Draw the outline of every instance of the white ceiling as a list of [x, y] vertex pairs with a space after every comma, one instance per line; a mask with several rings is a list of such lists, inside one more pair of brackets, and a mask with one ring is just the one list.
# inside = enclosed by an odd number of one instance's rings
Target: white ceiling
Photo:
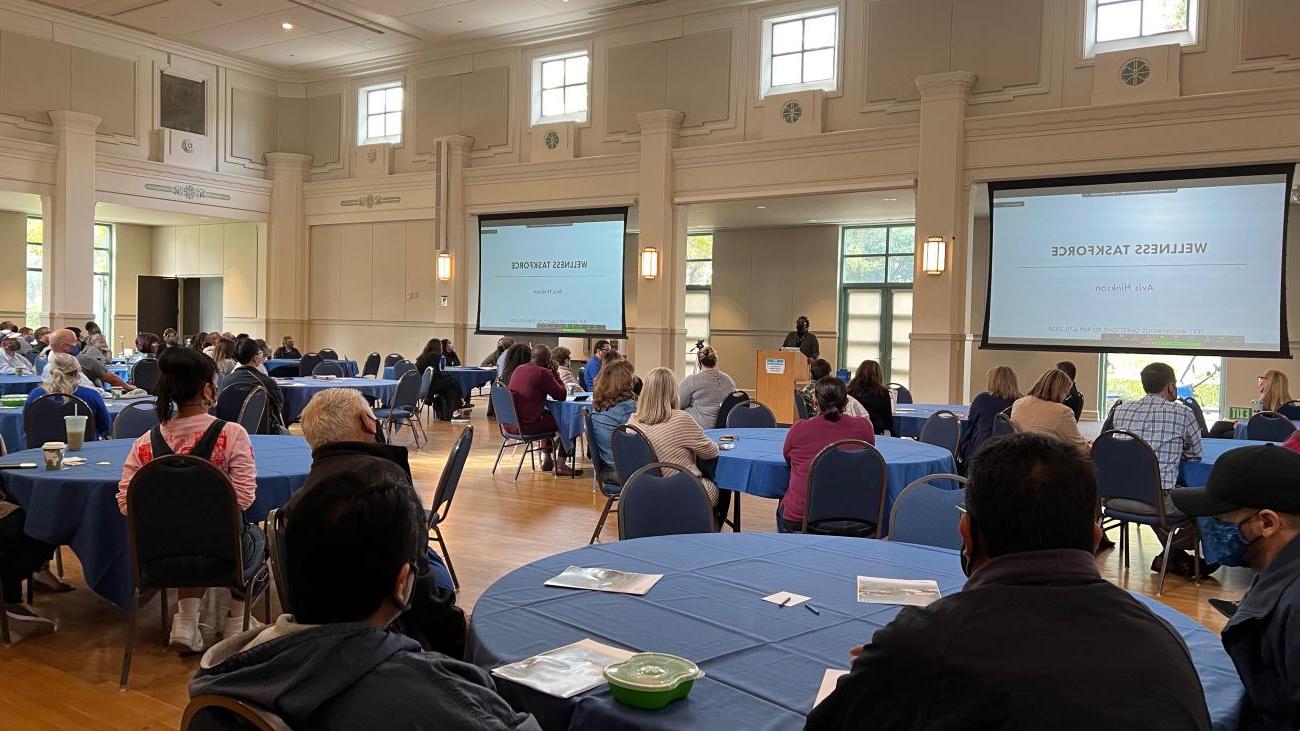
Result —
[[783, 227], [809, 225], [832, 225], [912, 221], [915, 216], [914, 190], [909, 189], [808, 196], [801, 196], [691, 204], [688, 209], [688, 227], [692, 230], [715, 230]]
[[448, 44], [509, 32], [534, 30], [615, 13], [638, 13], [647, 6], [691, 8], [698, 0], [547, 0], [39, 0], [44, 3], [260, 63], [284, 67], [308, 68], [376, 59], [399, 52]]
[[99, 202], [96, 206], [95, 220], [99, 222], [133, 224], [148, 226], [175, 226], [230, 222], [238, 219], [230, 219], [158, 210], [142, 209], [116, 204]]

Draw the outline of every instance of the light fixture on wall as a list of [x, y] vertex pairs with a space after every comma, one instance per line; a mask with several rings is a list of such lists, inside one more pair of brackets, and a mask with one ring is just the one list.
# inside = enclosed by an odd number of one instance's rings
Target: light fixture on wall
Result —
[[438, 280], [444, 282], [452, 280], [452, 257], [450, 252], [442, 251], [437, 253], [436, 264], [436, 275]]
[[645, 247], [642, 252], [641, 257], [641, 273], [642, 277], [649, 280], [653, 280], [657, 278], [659, 269], [659, 256], [656, 247]]
[[946, 249], [946, 238], [937, 236], [931, 236], [926, 239], [923, 245], [922, 262], [921, 268], [924, 273], [934, 275], [940, 275], [945, 271], [947, 254]]

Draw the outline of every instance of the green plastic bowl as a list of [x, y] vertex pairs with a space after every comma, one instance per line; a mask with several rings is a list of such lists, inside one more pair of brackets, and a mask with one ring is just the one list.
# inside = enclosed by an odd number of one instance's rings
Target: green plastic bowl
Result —
[[695, 680], [704, 677], [704, 672], [692, 662], [680, 657], [658, 653], [639, 653], [622, 662], [609, 665], [603, 671], [613, 698], [627, 705], [646, 710], [659, 710], [689, 694]]

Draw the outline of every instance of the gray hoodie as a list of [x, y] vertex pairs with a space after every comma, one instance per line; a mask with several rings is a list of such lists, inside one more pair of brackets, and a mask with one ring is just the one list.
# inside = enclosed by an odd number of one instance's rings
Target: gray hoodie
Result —
[[[234, 636], [213, 646], [205, 655], [190, 687], [191, 697], [210, 693], [237, 698], [274, 712], [294, 729], [446, 729], [541, 731], [533, 716], [513, 711], [496, 692], [491, 677], [481, 668], [421, 649], [418, 643], [404, 636], [359, 623], [312, 626], [292, 625], [284, 616], [278, 624]], [[244, 650], [262, 632], [276, 632], [275, 638]]]

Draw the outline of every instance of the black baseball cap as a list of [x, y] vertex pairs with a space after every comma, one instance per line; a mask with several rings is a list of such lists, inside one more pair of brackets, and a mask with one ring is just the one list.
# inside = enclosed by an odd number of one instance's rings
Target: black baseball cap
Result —
[[1272, 444], [1236, 448], [1223, 453], [1216, 461], [1207, 480], [1206, 488], [1181, 488], [1172, 490], [1171, 497], [1176, 507], [1185, 514], [1192, 516], [1213, 516], [1244, 508], [1268, 509], [1283, 513], [1300, 514], [1300, 454]]

